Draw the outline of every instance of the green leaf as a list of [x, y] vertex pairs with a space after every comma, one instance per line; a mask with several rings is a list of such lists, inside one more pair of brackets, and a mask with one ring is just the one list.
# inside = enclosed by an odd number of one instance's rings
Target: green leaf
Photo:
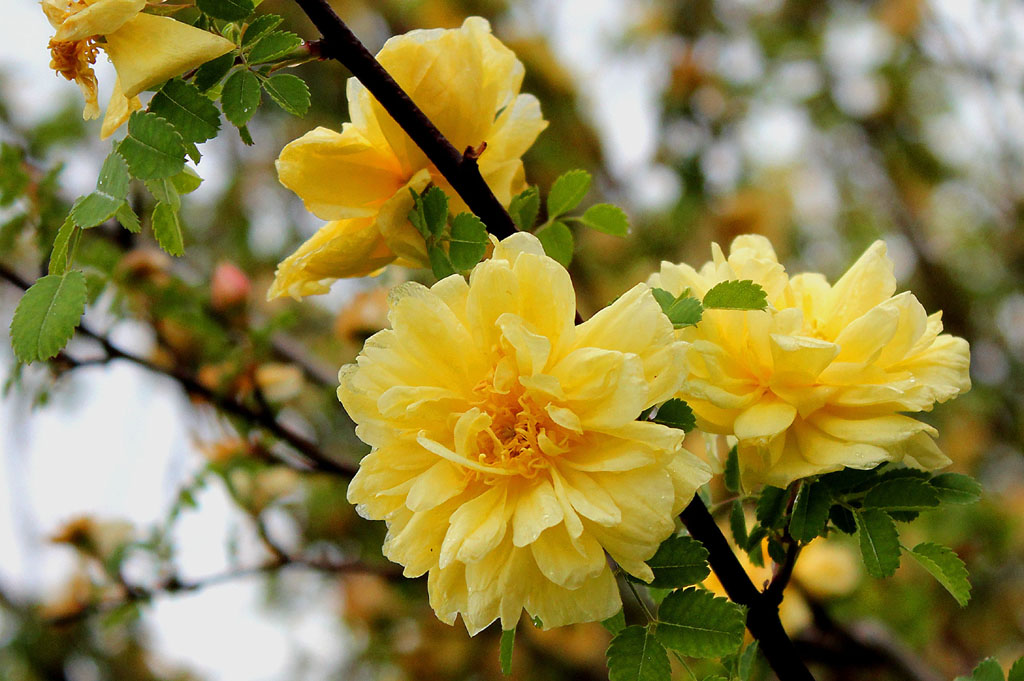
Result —
[[681, 591], [676, 591], [669, 595], [660, 606], [658, 614], [657, 635], [664, 646], [690, 657], [719, 657], [736, 652], [743, 642], [745, 623], [745, 612], [743, 608], [723, 598], [719, 598], [704, 590], [691, 587]]
[[660, 406], [657, 411], [656, 416], [651, 420], [657, 423], [688, 432], [692, 430], [696, 427], [695, 418], [692, 410], [686, 402], [677, 398], [672, 398]]
[[137, 111], [129, 118], [127, 135], [119, 144], [117, 150], [127, 163], [132, 175], [143, 180], [169, 177], [181, 171], [184, 166], [184, 158], [185, 152], [181, 138], [172, 124], [154, 113]]
[[516, 629], [515, 628], [508, 630], [503, 630], [500, 642], [499, 662], [503, 674], [507, 676], [511, 674], [511, 667], [514, 645]]
[[985, 659], [974, 668], [970, 677], [959, 676], [955, 681], [1003, 681], [1004, 677], [1003, 672], [997, 660], [991, 657]]
[[970, 598], [971, 587], [968, 576], [968, 572], [964, 563], [951, 549], [938, 544], [926, 542], [918, 545], [909, 553], [918, 563], [934, 576], [962, 607], [966, 606]]
[[612, 640], [607, 651], [607, 661], [609, 672], [609, 681], [668, 681], [671, 676], [671, 669], [667, 653], [663, 645], [649, 628], [634, 625], [621, 630]]
[[72, 243], [80, 229], [70, 214], [59, 229], [55, 239], [48, 266], [48, 274], [62, 275], [69, 269], [72, 263], [74, 249]]
[[141, 226], [139, 218], [126, 200], [120, 207], [115, 214], [117, 221], [128, 231], [136, 234], [141, 232]]
[[968, 504], [977, 502], [981, 498], [982, 488], [977, 481], [969, 476], [955, 473], [944, 473], [931, 478], [930, 484], [937, 492], [940, 502], [956, 504]]
[[184, 254], [184, 239], [182, 227], [177, 210], [167, 203], [159, 202], [152, 213], [152, 225], [155, 238], [162, 249], [170, 255], [175, 256], [180, 256]]
[[564, 223], [556, 221], [540, 230], [536, 234], [542, 245], [546, 254], [567, 268], [572, 260], [574, 248], [574, 241], [571, 231]]
[[260, 38], [249, 51], [246, 59], [249, 63], [254, 64], [269, 62], [286, 55], [291, 52], [302, 43], [301, 38], [292, 32], [282, 31], [273, 31]]
[[82, 197], [74, 203], [70, 215], [77, 225], [83, 228], [91, 228], [103, 223], [115, 215], [120, 207], [125, 204], [124, 199], [114, 199], [97, 191]]
[[762, 287], [750, 280], [742, 281], [724, 281], [712, 287], [704, 296], [703, 303], [704, 308], [743, 310], [763, 310], [767, 305], [766, 293]]
[[764, 567], [763, 550], [762, 543], [769, 533], [769, 529], [757, 523], [751, 530], [748, 535], [747, 540], [743, 548], [754, 565], [758, 567]]
[[87, 296], [87, 288], [83, 271], [74, 270], [61, 274], [49, 274], [37, 280], [25, 293], [18, 304], [10, 325], [10, 337], [15, 356], [24, 363], [48, 359], [56, 355], [69, 341], [83, 314]]
[[255, 3], [251, 0], [196, 0], [196, 6], [203, 12], [215, 18], [232, 22], [246, 19], [255, 10]]
[[171, 179], [161, 179], [157, 180], [150, 180], [145, 182], [146, 187], [157, 201], [159, 203], [164, 203], [169, 205], [176, 211], [180, 209], [180, 197]]
[[824, 475], [818, 478], [832, 490], [834, 496], [839, 497], [860, 488], [866, 489], [876, 482], [879, 474], [877, 469], [861, 470], [863, 469], [844, 468], [842, 470]]
[[254, 142], [246, 124], [236, 128], [239, 136], [245, 145], [249, 146], [253, 146]]
[[220, 128], [220, 113], [214, 104], [197, 86], [177, 78], [168, 81], [152, 98], [148, 109], [170, 122], [185, 141], [195, 143], [201, 143], [216, 136]]
[[528, 231], [532, 229], [536, 221], [539, 212], [540, 204], [540, 196], [537, 187], [531, 186], [516, 196], [512, 198], [509, 208], [509, 213], [517, 227], [521, 230]]
[[127, 163], [116, 151], [112, 151], [106, 158], [101, 168], [97, 182], [97, 191], [113, 199], [124, 200], [127, 196], [130, 184], [130, 177]]
[[790, 535], [799, 542], [809, 542], [824, 532], [832, 502], [832, 496], [825, 484], [818, 482], [804, 482], [798, 493], [793, 508], [790, 520], [789, 529]]
[[454, 268], [459, 271], [469, 270], [478, 263], [485, 254], [488, 242], [488, 234], [484, 225], [477, 217], [469, 213], [461, 213], [452, 220], [449, 256]]
[[262, 15], [257, 17], [245, 27], [241, 42], [243, 48], [250, 46], [258, 39], [270, 31], [274, 29], [283, 21], [283, 17], [275, 14]]
[[1019, 658], [1012, 664], [1007, 676], [1007, 681], [1024, 681], [1024, 657]]
[[935, 507], [939, 502], [938, 492], [931, 485], [920, 479], [908, 477], [886, 480], [871, 488], [863, 500], [863, 507], [897, 511], [920, 510]]
[[661, 307], [663, 311], [672, 323], [674, 328], [680, 328], [695, 325], [700, 321], [703, 311], [700, 301], [692, 297], [685, 291], [678, 297], [674, 296], [668, 291], [658, 288], [652, 288], [652, 294]]
[[548, 219], [553, 220], [578, 206], [589, 190], [591, 183], [591, 174], [584, 170], [576, 169], [559, 176], [552, 185], [547, 200]]
[[748, 540], [748, 536], [746, 526], [746, 518], [742, 502], [738, 499], [732, 503], [730, 514], [730, 529], [732, 533], [735, 544], [741, 547], [746, 546]]
[[581, 217], [574, 219], [591, 228], [615, 236], [624, 237], [628, 234], [629, 224], [628, 218], [622, 209], [612, 204], [602, 203], [590, 206]]
[[852, 512], [843, 506], [837, 505], [833, 505], [829, 512], [829, 518], [838, 530], [851, 535], [856, 532], [856, 521]]
[[447, 223], [448, 215], [448, 197], [439, 187], [433, 186], [421, 195], [425, 224], [430, 233], [436, 238], [441, 236]]
[[758, 648], [758, 641], [755, 640], [743, 650], [739, 658], [737, 666], [737, 675], [741, 681], [749, 681], [757, 658]]
[[646, 562], [654, 573], [654, 580], [647, 586], [655, 588], [668, 589], [700, 583], [710, 574], [707, 562], [708, 552], [700, 542], [690, 537], [673, 536], [662, 543], [655, 554]]
[[236, 56], [235, 50], [228, 53], [206, 63], [198, 69], [193, 79], [193, 83], [201, 92], [205, 92], [209, 90], [219, 83], [224, 76], [230, 71], [234, 64]]
[[182, 172], [174, 176], [170, 180], [175, 190], [180, 194], [187, 194], [192, 192], [199, 188], [203, 180], [195, 171], [188, 167], [185, 167]]
[[432, 270], [435, 276], [439, 280], [457, 273], [448, 256], [441, 246], [434, 244], [428, 250], [428, 255]]
[[601, 621], [601, 625], [613, 635], [617, 634], [626, 627], [625, 620], [624, 610], [620, 609], [615, 615], [606, 619]]
[[787, 490], [771, 486], [765, 486], [757, 502], [755, 511], [758, 521], [766, 528], [780, 527], [783, 516], [785, 512], [789, 497]]
[[221, 102], [225, 116], [231, 123], [240, 128], [248, 122], [256, 111], [260, 102], [260, 83], [258, 78], [250, 71], [243, 69], [235, 72], [225, 81], [221, 95]]
[[729, 451], [727, 457], [724, 468], [724, 483], [727, 490], [736, 493], [742, 492], [742, 483], [739, 466], [737, 446], [734, 445]]
[[897, 530], [893, 521], [885, 512], [877, 509], [869, 509], [854, 513], [862, 557], [869, 575], [879, 578], [891, 576], [900, 565], [900, 548]]
[[308, 112], [310, 105], [310, 92], [306, 83], [300, 78], [291, 74], [277, 74], [266, 78], [263, 82], [263, 86], [270, 98], [279, 106], [290, 114], [301, 117]]

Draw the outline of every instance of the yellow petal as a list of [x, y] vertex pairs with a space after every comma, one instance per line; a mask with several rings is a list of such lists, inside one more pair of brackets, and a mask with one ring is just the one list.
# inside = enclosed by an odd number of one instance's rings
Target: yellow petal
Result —
[[533, 543], [548, 528], [562, 522], [564, 515], [550, 481], [541, 478], [535, 481], [518, 500], [513, 518], [513, 544], [519, 548]]
[[845, 326], [875, 306], [889, 299], [895, 291], [896, 281], [893, 272], [894, 265], [892, 260], [888, 258], [886, 244], [882, 241], [875, 241], [836, 283], [832, 288], [830, 298], [831, 315], [824, 327], [828, 339], [836, 338]]
[[570, 589], [577, 589], [585, 582], [601, 573], [607, 566], [604, 553], [599, 543], [591, 536], [585, 533], [575, 539], [571, 538], [563, 525], [559, 524], [544, 531], [530, 546], [533, 555], [541, 572], [551, 581], [560, 586]]
[[146, 0], [100, 0], [71, 14], [60, 25], [54, 37], [61, 41], [75, 41], [97, 36], [105, 36], [115, 32], [136, 16], [145, 8]]
[[139, 13], [116, 30], [106, 35], [105, 49], [117, 72], [126, 96], [131, 97], [150, 87], [197, 67], [234, 49], [235, 45], [232, 41], [167, 17]]
[[268, 301], [287, 294], [298, 300], [303, 296], [327, 293], [331, 285], [337, 278], [365, 276], [393, 261], [395, 257], [375, 228], [371, 218], [332, 221], [324, 226], [287, 258], [278, 265], [274, 281], [267, 295]]
[[119, 78], [116, 78], [114, 88], [101, 127], [100, 139], [106, 139], [125, 123], [133, 112], [141, 109], [141, 103], [138, 97], [126, 97], [121, 87]]
[[793, 422], [797, 412], [792, 405], [777, 399], [766, 397], [742, 412], [737, 418], [734, 425], [735, 436], [741, 440], [764, 439], [773, 437], [788, 428]]

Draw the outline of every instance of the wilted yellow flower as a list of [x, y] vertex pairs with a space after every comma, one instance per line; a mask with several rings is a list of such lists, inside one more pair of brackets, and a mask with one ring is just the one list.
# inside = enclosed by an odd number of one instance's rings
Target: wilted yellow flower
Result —
[[[334, 279], [367, 275], [390, 263], [425, 266], [429, 263], [423, 238], [406, 218], [413, 206], [410, 188], [420, 192], [432, 183], [444, 189], [452, 201], [453, 212], [468, 210], [428, 159], [360, 82], [353, 78], [348, 81], [347, 96], [352, 123], [345, 123], [340, 133], [320, 126], [287, 145], [276, 162], [280, 181], [302, 198], [308, 211], [330, 222], [279, 265], [275, 282], [268, 293], [268, 299], [288, 294], [296, 298], [326, 292]], [[491, 34], [487, 20], [470, 16], [459, 29], [416, 30], [389, 39], [376, 58], [458, 150], [487, 143], [478, 163], [483, 177], [504, 206], [526, 186], [521, 156], [546, 126], [536, 97], [519, 93], [525, 70], [513, 53]]]
[[137, 96], [142, 91], [229, 52], [235, 45], [229, 40], [167, 17], [142, 13], [147, 0], [42, 0], [42, 9], [56, 32], [49, 44], [52, 59], [50, 65], [57, 73], [78, 84], [86, 100], [83, 118], [98, 118], [97, 81], [92, 67], [101, 48], [106, 52], [118, 73], [114, 89], [102, 126], [101, 135], [104, 139], [115, 131], [141, 104]]
[[459, 275], [447, 277], [429, 289], [411, 282], [395, 288], [389, 300], [391, 328], [369, 338], [356, 363], [341, 369], [339, 397], [357, 426], [356, 435], [373, 447], [349, 487], [348, 496], [363, 517], [388, 521], [384, 555], [404, 566], [407, 577], [429, 572], [430, 601], [439, 618], [451, 624], [459, 613], [472, 634], [500, 617], [504, 628], [513, 628], [524, 608], [549, 627], [605, 618], [619, 610], [620, 599], [606, 553], [628, 572], [646, 580], [653, 576], [645, 562], [674, 530], [674, 517], [709, 477], [706, 465], [681, 449], [682, 431], [635, 419], [645, 408], [668, 399], [678, 390], [685, 346], [674, 340], [671, 326], [646, 286], [640, 283], [582, 325], [575, 325], [575, 295], [567, 271], [547, 256], [535, 236], [520, 232], [495, 245], [494, 256], [475, 268], [468, 283]]
[[694, 409], [700, 428], [706, 432], [733, 435], [738, 439], [739, 462], [746, 483], [785, 486], [795, 479], [848, 467], [870, 468], [884, 461], [902, 461], [933, 469], [950, 463], [933, 442], [936, 429], [903, 413], [928, 410], [970, 388], [968, 342], [942, 332], [941, 312], [928, 316], [918, 300], [908, 291], [894, 296], [896, 282], [884, 242], [876, 241], [833, 286], [816, 272], [789, 277], [766, 238], [747, 234], [734, 239], [728, 259], [715, 243], [712, 248], [713, 260], [697, 271], [688, 266], [665, 263], [649, 283], [678, 295], [687, 288], [699, 299], [716, 283], [726, 280], [752, 280], [765, 288], [769, 305], [766, 311], [707, 310], [698, 326], [679, 330], [679, 337], [688, 342], [688, 373], [679, 394]]

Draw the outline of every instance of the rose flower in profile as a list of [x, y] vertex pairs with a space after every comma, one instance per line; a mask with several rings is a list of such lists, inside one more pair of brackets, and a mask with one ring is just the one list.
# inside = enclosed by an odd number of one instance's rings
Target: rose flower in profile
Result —
[[475, 267], [468, 284], [459, 274], [447, 277], [429, 289], [414, 283], [396, 287], [389, 300], [391, 328], [369, 337], [356, 363], [340, 370], [339, 398], [357, 425], [356, 434], [372, 447], [347, 491], [361, 516], [388, 522], [385, 556], [403, 565], [408, 577], [429, 573], [430, 601], [439, 618], [452, 624], [459, 613], [471, 634], [500, 617], [504, 629], [513, 628], [524, 609], [546, 628], [610, 617], [622, 606], [606, 553], [629, 573], [648, 581], [654, 575], [645, 563], [674, 529], [674, 517], [709, 477], [708, 466], [681, 448], [682, 431], [635, 419], [644, 409], [669, 399], [679, 388], [685, 344], [673, 339], [673, 328], [646, 286], [640, 283], [582, 325], [575, 325], [575, 295], [567, 270], [545, 254], [536, 237], [520, 232], [495, 245], [493, 257]]
[[92, 67], [101, 48], [108, 55], [117, 73], [114, 89], [101, 129], [101, 138], [109, 137], [141, 104], [137, 95], [144, 90], [201, 65], [234, 49], [233, 41], [167, 17], [143, 13], [147, 0], [42, 0], [42, 9], [56, 32], [50, 42], [51, 68], [64, 77], [77, 83], [86, 99], [83, 117], [91, 120], [99, 115], [97, 79]]
[[964, 339], [942, 333], [941, 312], [929, 315], [909, 291], [895, 295], [896, 282], [884, 242], [875, 242], [833, 286], [820, 274], [810, 273], [789, 277], [766, 238], [748, 234], [734, 239], [728, 258], [715, 243], [712, 260], [699, 270], [665, 262], [649, 283], [677, 295], [686, 290], [699, 299], [714, 285], [725, 280], [753, 280], [767, 292], [768, 309], [751, 311], [708, 309], [697, 325], [676, 332], [688, 343], [686, 376], [678, 396], [690, 403], [702, 431], [735, 436], [742, 475], [749, 485], [766, 484], [784, 487], [796, 479], [849, 467], [865, 469], [886, 461], [902, 461], [930, 469], [950, 463], [934, 443], [935, 428], [906, 414], [927, 410], [970, 389], [968, 344]]
[[[414, 205], [410, 189], [421, 192], [431, 183], [444, 189], [451, 199], [453, 213], [468, 209], [428, 159], [360, 82], [353, 78], [348, 81], [347, 96], [352, 122], [344, 124], [340, 133], [320, 126], [287, 145], [276, 162], [280, 181], [301, 197], [308, 211], [329, 222], [280, 264], [267, 298], [325, 293], [337, 278], [369, 275], [389, 263], [426, 267], [429, 263], [423, 238], [406, 217]], [[487, 20], [470, 16], [459, 29], [416, 30], [389, 39], [376, 58], [456, 148], [461, 150], [487, 143], [478, 162], [482, 176], [502, 204], [508, 206], [512, 196], [526, 188], [521, 157], [546, 126], [536, 97], [519, 93], [525, 70], [513, 53], [491, 34]]]

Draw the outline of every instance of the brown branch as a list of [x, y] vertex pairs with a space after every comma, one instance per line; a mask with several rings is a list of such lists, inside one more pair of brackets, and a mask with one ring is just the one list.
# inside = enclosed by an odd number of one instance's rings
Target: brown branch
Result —
[[[115, 345], [107, 338], [83, 323], [78, 328], [78, 333], [94, 340], [102, 347], [108, 361], [119, 359], [133, 363], [150, 371], [174, 379], [188, 393], [202, 398], [223, 412], [236, 416], [259, 427], [283, 441], [300, 453], [309, 468], [351, 477], [358, 471], [357, 465], [337, 460], [323, 452], [316, 443], [297, 433], [275, 419], [273, 415], [264, 411], [253, 410], [231, 395], [221, 394], [202, 384], [193, 376], [180, 370], [161, 366], [148, 359], [132, 353]], [[31, 284], [7, 266], [0, 262], [0, 277], [23, 290], [27, 290]], [[63, 352], [54, 359], [73, 368], [96, 363], [98, 360], [79, 360]]]
[[732, 601], [747, 608], [746, 625], [752, 636], [760, 642], [760, 648], [769, 664], [781, 681], [814, 681], [812, 676], [800, 658], [794, 645], [783, 628], [779, 615], [779, 602], [774, 600], [774, 595], [760, 592], [754, 585], [738, 560], [729, 544], [701, 499], [696, 495], [680, 516], [691, 536], [701, 542], [709, 553], [709, 564]]
[[341, 63], [362, 83], [413, 141], [425, 154], [470, 208], [486, 225], [489, 231], [501, 239], [517, 231], [512, 219], [487, 185], [479, 171], [474, 147], [461, 152], [445, 137], [337, 15], [326, 0], [294, 0], [322, 34], [322, 40], [318, 41], [320, 53]]

